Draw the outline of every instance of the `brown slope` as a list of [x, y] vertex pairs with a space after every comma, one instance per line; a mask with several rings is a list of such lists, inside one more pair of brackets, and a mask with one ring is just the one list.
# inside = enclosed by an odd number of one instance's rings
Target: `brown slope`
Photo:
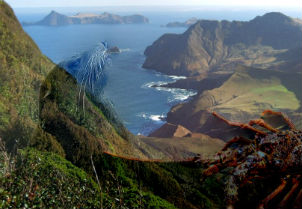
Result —
[[225, 144], [222, 140], [215, 138], [210, 137], [204, 134], [197, 133], [193, 133], [188, 137], [178, 137], [168, 138], [148, 137], [140, 136], [140, 140], [146, 144], [151, 147], [159, 153], [162, 153], [162, 159], [170, 161], [171, 160], [179, 161], [184, 160], [201, 155], [201, 157], [205, 158], [209, 157], [213, 155], [217, 152], [222, 149]]

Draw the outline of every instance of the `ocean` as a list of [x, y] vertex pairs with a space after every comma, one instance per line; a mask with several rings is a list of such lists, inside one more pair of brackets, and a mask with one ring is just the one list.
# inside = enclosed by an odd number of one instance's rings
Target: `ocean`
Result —
[[[139, 13], [149, 18], [151, 24], [139, 25], [132, 24], [128, 25], [72, 25], [60, 27], [34, 26], [25, 26], [24, 29], [33, 39], [37, 44], [43, 53], [50, 58], [53, 62], [58, 63], [69, 59], [73, 56], [92, 49], [98, 44], [105, 41], [111, 46], [117, 46], [123, 51], [119, 54], [112, 54], [110, 57], [110, 63], [105, 67], [106, 80], [106, 84], [103, 89], [104, 97], [108, 99], [112, 104], [119, 117], [127, 128], [134, 134], [138, 134], [147, 135], [163, 124], [167, 113], [173, 105], [184, 102], [197, 93], [190, 90], [165, 88], [152, 86], [159, 85], [170, 82], [174, 82], [178, 79], [183, 79], [183, 77], [171, 76], [164, 75], [152, 70], [146, 70], [141, 67], [145, 59], [144, 52], [145, 48], [150, 45], [162, 35], [166, 33], [175, 33], [179, 34], [184, 32], [187, 28], [167, 28], [161, 26], [172, 21], [184, 21], [192, 17], [207, 19], [249, 20], [257, 15], [261, 15], [265, 13], [264, 11], [220, 11], [184, 11], [180, 12], [172, 11], [167, 12], [153, 11], [139, 11], [132, 12], [124, 10], [106, 11], [123, 15], [124, 14]], [[27, 22], [40, 20], [52, 10], [51, 8], [14, 9], [20, 21], [27, 21]], [[58, 8], [57, 11], [66, 14], [73, 14], [79, 11], [85, 12], [90, 11], [101, 13], [99, 10], [90, 8], [83, 9], [79, 8], [70, 9]], [[294, 12], [292, 16], [297, 15]]]

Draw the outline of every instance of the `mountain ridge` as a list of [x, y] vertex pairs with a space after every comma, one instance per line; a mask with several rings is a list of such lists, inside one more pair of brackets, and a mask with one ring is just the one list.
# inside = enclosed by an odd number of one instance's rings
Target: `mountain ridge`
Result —
[[[302, 42], [302, 25], [297, 23], [294, 19], [280, 13], [273, 12], [255, 18], [248, 22], [240, 21], [231, 21], [200, 20], [189, 28], [182, 34], [164, 34], [150, 46], [146, 47], [145, 53], [146, 59], [143, 65], [144, 68], [156, 70], [165, 74], [176, 75], [194, 76], [213, 71], [222, 70], [229, 66], [237, 65], [239, 63], [254, 67], [266, 67], [275, 64], [276, 60], [275, 55], [283, 52], [286, 50], [299, 46]], [[255, 56], [255, 50], [257, 50], [259, 59], [254, 64]]]

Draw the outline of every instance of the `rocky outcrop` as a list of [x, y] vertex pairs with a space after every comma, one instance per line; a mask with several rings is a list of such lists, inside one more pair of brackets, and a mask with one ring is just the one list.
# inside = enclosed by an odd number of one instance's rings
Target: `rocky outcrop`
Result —
[[109, 53], [119, 53], [122, 51], [116, 46], [110, 48], [106, 51]]
[[169, 123], [167, 123], [149, 135], [151, 137], [169, 138], [176, 137], [183, 137], [189, 134], [191, 134], [191, 132], [187, 129], [180, 125], [176, 125]]

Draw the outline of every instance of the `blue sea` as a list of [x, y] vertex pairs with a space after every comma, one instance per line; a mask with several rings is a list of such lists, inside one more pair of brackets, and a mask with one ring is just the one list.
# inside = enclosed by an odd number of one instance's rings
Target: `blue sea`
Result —
[[[144, 10], [137, 8], [132, 12], [126, 9], [106, 8], [106, 11], [122, 15], [126, 14], [139, 13], [149, 18], [151, 24], [139, 25], [132, 24], [128, 25], [74, 25], [59, 27], [35, 26], [25, 26], [24, 29], [33, 39], [37, 44], [43, 53], [56, 63], [69, 59], [73, 56], [92, 49], [98, 44], [105, 41], [111, 46], [118, 46], [123, 52], [119, 54], [112, 54], [110, 57], [111, 63], [105, 67], [105, 72], [107, 79], [106, 84], [103, 90], [105, 98], [109, 99], [113, 105], [119, 117], [127, 128], [133, 133], [147, 135], [154, 130], [162, 125], [167, 114], [171, 107], [176, 104], [190, 99], [197, 92], [181, 89], [172, 89], [152, 86], [176, 81], [178, 79], [183, 79], [183, 77], [171, 76], [164, 75], [152, 70], [146, 70], [141, 67], [145, 59], [144, 52], [145, 48], [150, 45], [162, 35], [166, 33], [175, 33], [179, 34], [184, 32], [187, 28], [168, 28], [160, 26], [172, 21], [184, 21], [192, 17], [207, 19], [249, 20], [258, 15], [263, 15], [266, 11], [259, 10], [247, 11], [224, 11], [220, 10], [210, 11], [188, 11], [184, 10], [178, 11], [167, 11], [169, 12]], [[40, 20], [54, 8], [33, 8], [29, 9], [15, 9], [17, 16], [21, 22], [24, 21], [30, 22]], [[99, 13], [104, 12], [104, 8], [56, 8], [56, 11], [69, 15], [78, 12], [91, 12]], [[291, 12], [292, 16], [298, 16], [298, 13]]]

